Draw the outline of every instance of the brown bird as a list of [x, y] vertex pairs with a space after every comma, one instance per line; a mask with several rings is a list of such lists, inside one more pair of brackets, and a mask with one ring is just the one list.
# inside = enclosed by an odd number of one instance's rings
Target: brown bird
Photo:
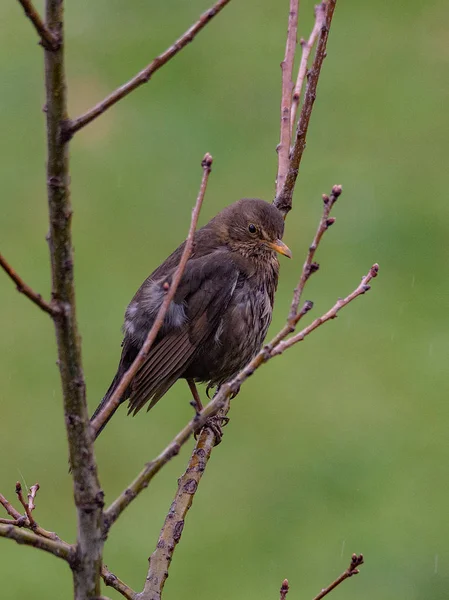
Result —
[[[129, 413], [135, 414], [148, 403], [149, 411], [180, 377], [187, 379], [197, 407], [201, 406], [194, 382], [205, 382], [210, 387], [219, 386], [233, 377], [251, 360], [260, 349], [271, 321], [274, 297], [278, 279], [279, 265], [276, 252], [291, 258], [291, 251], [282, 241], [284, 222], [282, 215], [273, 205], [258, 199], [242, 199], [227, 207], [195, 233], [193, 251], [159, 333], [147, 357], [120, 402], [129, 401]], [[185, 244], [181, 244], [141, 285], [126, 310], [121, 357], [116, 375], [92, 419], [99, 413], [138, 354], [155, 319], [179, 262]]]

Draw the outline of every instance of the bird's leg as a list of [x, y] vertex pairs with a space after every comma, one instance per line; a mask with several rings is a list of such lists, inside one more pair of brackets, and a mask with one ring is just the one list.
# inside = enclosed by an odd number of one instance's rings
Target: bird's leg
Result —
[[193, 407], [195, 411], [196, 415], [197, 415], [203, 410], [203, 406], [194, 380], [192, 379], [187, 379], [187, 382], [191, 391], [193, 399], [190, 403]]
[[[215, 446], [222, 442], [221, 441], [223, 436], [222, 427], [229, 422], [229, 418], [227, 417], [215, 415], [207, 420], [204, 426], [211, 429], [215, 437]], [[204, 409], [195, 383], [193, 379], [186, 379], [193, 397], [191, 404], [195, 410], [196, 415], [194, 416], [198, 417], [199, 413]], [[198, 431], [194, 435], [195, 439], [197, 439]]]

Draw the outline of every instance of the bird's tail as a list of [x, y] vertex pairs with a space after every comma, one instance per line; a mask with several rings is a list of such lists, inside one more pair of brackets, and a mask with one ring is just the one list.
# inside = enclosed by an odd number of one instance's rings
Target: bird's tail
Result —
[[[90, 419], [91, 423], [100, 413], [111, 397], [120, 381], [126, 369], [122, 369], [120, 366], [110, 386], [102, 400], [94, 412]], [[124, 402], [128, 396], [126, 392], [121, 399], [119, 404], [108, 416], [95, 435], [95, 439], [97, 438], [112, 417], [115, 413], [120, 404]]]

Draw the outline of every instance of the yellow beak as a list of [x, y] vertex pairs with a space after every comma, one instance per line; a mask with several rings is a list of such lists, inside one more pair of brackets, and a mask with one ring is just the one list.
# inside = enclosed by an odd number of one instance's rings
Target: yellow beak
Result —
[[289, 258], [292, 258], [292, 253], [291, 251], [286, 244], [281, 241], [281, 240], [278, 239], [273, 242], [268, 242], [268, 246], [277, 252]]

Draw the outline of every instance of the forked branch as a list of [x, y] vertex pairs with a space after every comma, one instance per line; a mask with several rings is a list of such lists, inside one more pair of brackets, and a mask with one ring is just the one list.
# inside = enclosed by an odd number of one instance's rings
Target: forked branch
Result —
[[20, 503], [24, 509], [25, 515], [16, 510], [12, 504], [0, 493], [0, 503], [12, 518], [13, 519], [0, 519], [0, 522], [4, 524], [12, 524], [22, 528], [30, 529], [39, 536], [56, 541], [61, 541], [57, 534], [46, 530], [39, 526], [31, 514], [35, 507], [35, 498], [39, 487], [38, 483], [31, 487], [28, 496], [28, 502], [24, 499], [21, 486], [17, 481], [15, 491]]
[[274, 205], [285, 215], [292, 209], [292, 200], [294, 188], [298, 174], [300, 164], [305, 147], [307, 133], [314, 102], [316, 97], [316, 91], [321, 69], [326, 53], [326, 46], [336, 2], [336, 0], [327, 0], [326, 5], [326, 16], [321, 29], [316, 51], [312, 66], [309, 72], [305, 95], [296, 131], [294, 144], [290, 152], [290, 159], [287, 174], [282, 188], [274, 200]]
[[51, 32], [44, 23], [42, 19], [30, 0], [19, 0], [19, 1], [23, 8], [26, 16], [29, 18], [38, 34], [40, 38], [40, 42], [43, 47], [48, 50], [51, 51], [57, 50], [59, 46], [59, 38]]

